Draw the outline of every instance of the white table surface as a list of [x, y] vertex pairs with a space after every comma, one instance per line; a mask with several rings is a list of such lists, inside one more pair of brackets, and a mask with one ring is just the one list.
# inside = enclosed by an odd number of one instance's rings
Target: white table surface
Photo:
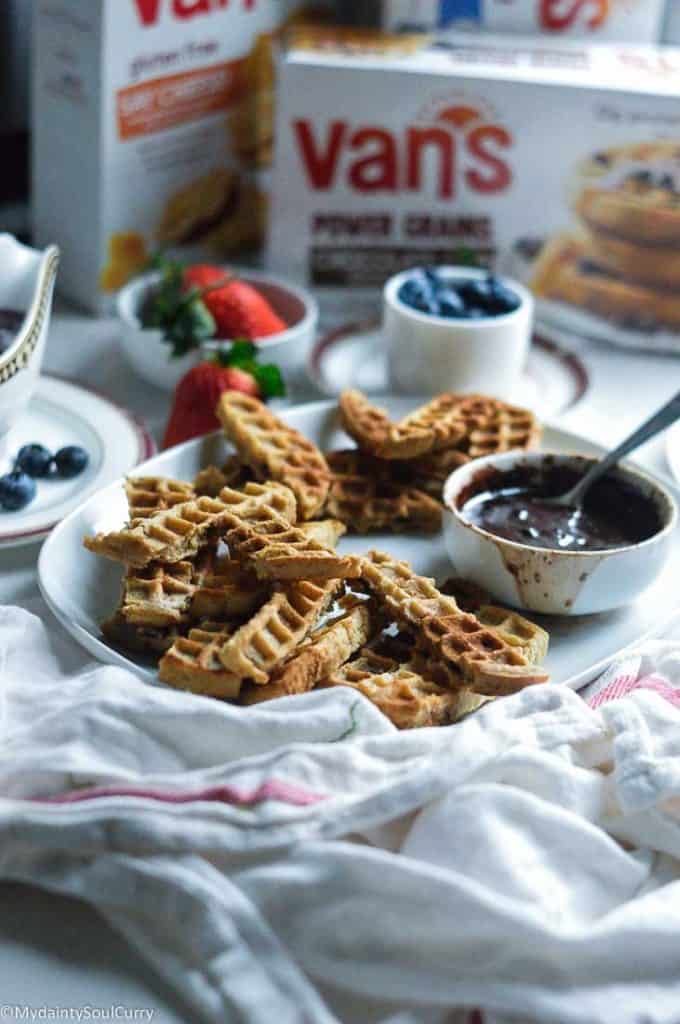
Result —
[[[102, 1007], [117, 1006], [155, 1009], [154, 1021], [173, 1022], [192, 1019], [175, 996], [140, 960], [94, 911], [80, 903], [24, 886], [0, 884], [0, 1003], [32, 1006]], [[680, 360], [672, 357], [625, 352], [573, 339], [571, 346], [585, 363], [590, 376], [590, 389], [580, 403], [557, 420], [563, 426], [604, 443], [617, 441], [680, 388]], [[167, 417], [169, 396], [139, 380], [126, 365], [118, 347], [116, 323], [113, 319], [94, 320], [58, 302], [49, 337], [44, 369], [74, 378], [101, 391], [139, 415], [158, 439]], [[19, 604], [50, 616], [39, 598], [35, 573], [39, 544], [0, 553], [0, 604]], [[661, 438], [641, 449], [637, 458], [651, 469], [667, 473]], [[317, 398], [310, 388], [303, 398]]]

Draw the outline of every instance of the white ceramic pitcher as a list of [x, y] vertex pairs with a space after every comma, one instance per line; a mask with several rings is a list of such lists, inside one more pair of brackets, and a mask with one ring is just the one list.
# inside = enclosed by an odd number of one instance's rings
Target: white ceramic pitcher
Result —
[[0, 234], [0, 307], [24, 312], [24, 318], [12, 342], [0, 355], [0, 456], [4, 453], [10, 428], [28, 402], [36, 386], [43, 357], [51, 312], [53, 292], [59, 259], [59, 251], [55, 245], [39, 251], [19, 243], [11, 234]]

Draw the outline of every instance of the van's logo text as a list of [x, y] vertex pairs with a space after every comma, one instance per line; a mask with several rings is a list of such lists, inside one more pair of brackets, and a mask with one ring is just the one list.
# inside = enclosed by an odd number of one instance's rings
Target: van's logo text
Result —
[[196, 16], [209, 14], [215, 11], [228, 9], [230, 7], [240, 7], [246, 10], [253, 10], [258, 0], [132, 0], [135, 7], [140, 21], [143, 26], [153, 26], [159, 22], [163, 13], [167, 12], [173, 17], [180, 20], [187, 20]]
[[542, 29], [557, 31], [563, 31], [578, 23], [592, 30], [598, 28], [605, 22], [609, 9], [609, 0], [540, 0], [540, 21]]
[[500, 192], [510, 185], [513, 176], [507, 161], [514, 140], [506, 127], [490, 121], [489, 114], [468, 105], [442, 105], [429, 113], [426, 121], [411, 124], [398, 132], [374, 124], [352, 125], [341, 119], [332, 120], [318, 132], [308, 119], [293, 120], [294, 135], [308, 183], [316, 190], [331, 190], [339, 181], [357, 192], [371, 193], [427, 190], [442, 200], [454, 198], [463, 184], [470, 190], [485, 194]]

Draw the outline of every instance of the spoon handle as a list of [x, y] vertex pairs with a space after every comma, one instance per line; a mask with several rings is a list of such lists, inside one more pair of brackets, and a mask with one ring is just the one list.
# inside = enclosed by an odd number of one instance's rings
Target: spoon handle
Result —
[[604, 474], [621, 459], [635, 449], [668, 427], [680, 417], [680, 391], [672, 399], [640, 426], [604, 458], [593, 466], [577, 486], [580, 493], [584, 492], [593, 482]]

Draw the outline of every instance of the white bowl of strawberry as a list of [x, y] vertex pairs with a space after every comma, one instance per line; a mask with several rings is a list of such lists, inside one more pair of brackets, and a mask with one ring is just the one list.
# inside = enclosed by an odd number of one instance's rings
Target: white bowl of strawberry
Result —
[[[316, 333], [318, 308], [313, 296], [303, 288], [262, 271], [206, 264], [184, 265], [161, 257], [156, 260], [156, 268], [133, 279], [118, 293], [117, 308], [121, 326], [122, 347], [133, 369], [147, 381], [165, 390], [173, 390], [189, 368], [206, 359], [219, 360], [234, 370], [235, 387], [267, 398], [282, 391], [274, 380], [277, 367], [284, 379], [303, 370]], [[238, 356], [229, 364], [229, 353], [234, 351], [234, 342], [245, 343], [235, 349]]]

